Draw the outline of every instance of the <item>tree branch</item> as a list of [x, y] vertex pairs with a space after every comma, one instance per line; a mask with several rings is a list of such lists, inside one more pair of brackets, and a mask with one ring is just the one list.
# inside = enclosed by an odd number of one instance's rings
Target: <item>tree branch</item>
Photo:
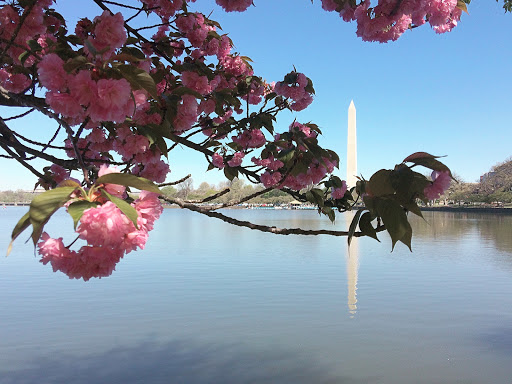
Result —
[[266, 193], [274, 189], [272, 188], [266, 188], [266, 189], [259, 191], [258, 191], [232, 203], [226, 203], [219, 206], [211, 207], [212, 208], [209, 207], [210, 210], [217, 210], [223, 208], [230, 207], [250, 200], [256, 197]]
[[11, 157], [17, 161], [23, 166], [26, 168], [36, 176], [39, 178], [44, 178], [44, 175], [39, 172], [29, 164], [20, 156], [18, 155], [13, 151], [6, 145], [4, 143], [0, 142], [0, 147], [6, 151]]
[[186, 175], [188, 176], [183, 177], [183, 178], [173, 182], [164, 183], [160, 184], [158, 184], [158, 187], [160, 187], [176, 185], [186, 180], [191, 177], [191, 174]]
[[213, 200], [226, 194], [230, 192], [230, 189], [228, 188], [211, 196], [205, 198], [201, 200], [188, 200], [184, 202], [188, 203], [195, 204], [208, 202]]
[[[194, 204], [188, 203], [178, 198], [172, 198], [162, 197], [160, 198], [169, 203], [178, 205], [181, 209], [187, 209], [211, 217], [216, 218], [227, 223], [234, 225], [264, 232], [282, 235], [326, 235], [342, 237], [348, 235], [348, 231], [322, 230], [306, 230], [299, 228], [278, 228], [274, 226], [270, 227], [270, 226], [255, 224], [248, 221], [243, 221], [222, 214], [222, 213], [209, 210], [205, 207], [201, 207]], [[376, 229], [377, 233], [385, 230], [384, 225], [380, 225]], [[361, 237], [365, 235], [360, 232], [357, 232], [352, 236], [357, 237]]]

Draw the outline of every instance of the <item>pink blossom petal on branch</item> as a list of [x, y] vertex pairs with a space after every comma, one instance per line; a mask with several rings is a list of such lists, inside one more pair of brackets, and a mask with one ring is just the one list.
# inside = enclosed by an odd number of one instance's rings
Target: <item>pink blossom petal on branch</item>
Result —
[[252, 5], [253, 0], [216, 0], [216, 3], [220, 6], [227, 12], [241, 12], [245, 11], [248, 7]]
[[65, 90], [67, 83], [68, 78], [70, 77], [64, 69], [64, 62], [58, 55], [51, 53], [45, 56], [44, 56], [37, 66], [38, 68], [38, 73], [40, 84], [46, 88], [51, 91], [61, 91]]
[[432, 184], [428, 185], [424, 190], [425, 197], [429, 200], [434, 200], [439, 198], [449, 188], [451, 181], [451, 177], [449, 172], [445, 171], [433, 171], [432, 174]]

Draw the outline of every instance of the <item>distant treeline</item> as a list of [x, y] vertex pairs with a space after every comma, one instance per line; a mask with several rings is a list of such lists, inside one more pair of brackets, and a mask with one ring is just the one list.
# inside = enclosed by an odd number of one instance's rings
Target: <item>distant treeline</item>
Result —
[[455, 175], [455, 179], [459, 179], [459, 183], [453, 183], [442, 198], [442, 199], [453, 202], [457, 204], [472, 203], [493, 203], [497, 202], [506, 203], [512, 203], [512, 157], [507, 160], [492, 167], [490, 171], [481, 177], [481, 181], [474, 183], [470, 183], [462, 181]]
[[13, 191], [9, 190], [7, 191], [0, 191], [0, 203], [21, 203], [30, 202], [36, 194], [37, 193], [21, 190]]

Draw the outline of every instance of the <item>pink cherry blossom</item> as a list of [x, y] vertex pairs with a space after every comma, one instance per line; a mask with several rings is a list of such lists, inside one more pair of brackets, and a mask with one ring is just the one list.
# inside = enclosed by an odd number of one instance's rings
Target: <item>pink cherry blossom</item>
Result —
[[123, 240], [126, 233], [132, 232], [135, 228], [133, 223], [121, 212], [114, 203], [109, 201], [104, 204], [95, 208], [90, 208], [85, 210], [80, 220], [80, 224], [77, 229], [80, 238], [85, 240], [90, 244], [96, 246], [107, 246], [118, 247]]
[[92, 120], [97, 121], [106, 121], [123, 122], [127, 116], [131, 116], [134, 111], [134, 104], [131, 98], [131, 87], [127, 80], [123, 79], [100, 79], [97, 83], [97, 99], [93, 100], [87, 111]]
[[451, 181], [451, 177], [449, 171], [433, 171], [431, 176], [432, 178], [432, 183], [426, 187], [425, 186], [424, 193], [425, 197], [429, 200], [434, 200], [438, 198], [449, 188]]
[[181, 76], [183, 85], [201, 94], [201, 95], [205, 95], [212, 91], [209, 85], [207, 76], [199, 76], [196, 72], [188, 71], [184, 71]]
[[135, 166], [131, 172], [141, 177], [143, 177], [158, 183], [161, 183], [165, 181], [166, 177], [170, 171], [169, 165], [159, 158], [160, 154], [157, 157], [140, 162], [140, 164]]
[[70, 93], [80, 104], [84, 106], [88, 106], [92, 103], [96, 102], [98, 98], [98, 89], [97, 84], [91, 77], [91, 72], [84, 70], [80, 70], [77, 75], [73, 76], [69, 79], [69, 85]]
[[138, 199], [133, 203], [134, 207], [139, 214], [138, 225], [145, 229], [147, 231], [152, 231], [155, 221], [159, 218], [163, 211], [163, 208], [161, 204], [157, 194], [151, 192], [145, 191], [141, 191]]
[[116, 49], [121, 47], [126, 42], [127, 36], [124, 26], [124, 19], [121, 13], [119, 13], [112, 15], [109, 11], [105, 10], [102, 14], [94, 19], [94, 23], [96, 23], [94, 30], [94, 38], [89, 36], [89, 41], [97, 51], [106, 51], [100, 55], [104, 60], [108, 59]]
[[226, 12], [231, 12], [235, 11], [237, 12], [241, 12], [245, 11], [248, 7], [252, 5], [253, 0], [216, 0], [216, 3], [222, 7]]
[[237, 167], [241, 165], [244, 157], [245, 155], [245, 153], [241, 152], [236, 152], [233, 156], [231, 160], [228, 161], [228, 165], [231, 167]]
[[31, 85], [31, 81], [26, 75], [22, 74], [12, 74], [3, 68], [0, 71], [0, 85], [4, 88], [9, 92], [16, 93], [21, 93]]
[[186, 94], [182, 96], [182, 102], [178, 106], [177, 110], [177, 114], [174, 120], [174, 130], [180, 133], [184, 131], [189, 130], [192, 126], [197, 120], [198, 114], [198, 105], [197, 100], [194, 96]]
[[338, 188], [333, 188], [331, 194], [331, 195], [333, 199], [339, 199], [343, 198], [347, 190], [347, 185], [345, 180], [342, 180], [342, 186]]
[[289, 108], [295, 111], [301, 111], [311, 104], [313, 100], [312, 95], [306, 89], [309, 83], [308, 79], [303, 73], [292, 72], [285, 77], [285, 81], [277, 82], [274, 87], [274, 90], [276, 94], [283, 96], [292, 100]]
[[38, 65], [38, 73], [40, 84], [45, 87], [49, 90], [54, 91], [62, 91], [66, 89], [67, 81], [69, 76], [65, 70], [63, 66], [64, 62], [59, 56], [53, 53], [50, 53], [41, 60]]
[[39, 249], [38, 252], [42, 257], [40, 261], [45, 265], [50, 262], [54, 272], [59, 271], [63, 272], [71, 279], [78, 279], [82, 278], [86, 281], [94, 277], [100, 278], [109, 276], [115, 270], [115, 266], [123, 256], [122, 251], [114, 248], [106, 247], [82, 246], [78, 252], [69, 250], [63, 245], [62, 238], [56, 239], [51, 239], [47, 233], [43, 233], [41, 240], [38, 244]]
[[52, 174], [54, 181], [58, 184], [67, 179], [70, 177], [70, 172], [59, 165], [53, 164], [50, 166], [50, 171]]
[[273, 187], [280, 188], [276, 185], [281, 181], [282, 177], [282, 176], [280, 172], [272, 172], [266, 171], [260, 176], [260, 180], [262, 183], [266, 188]]
[[220, 154], [216, 153], [212, 155], [212, 164], [216, 167], [220, 169], [224, 168], [224, 166], [225, 166], [223, 157]]
[[80, 117], [83, 113], [83, 109], [76, 99], [67, 93], [51, 92], [47, 92], [45, 98], [48, 104], [55, 112], [67, 117]]
[[263, 133], [260, 129], [255, 129], [251, 130], [246, 130], [242, 132], [237, 136], [232, 137], [232, 141], [240, 145], [245, 149], [252, 148], [257, 148], [261, 147], [266, 144], [266, 139]]

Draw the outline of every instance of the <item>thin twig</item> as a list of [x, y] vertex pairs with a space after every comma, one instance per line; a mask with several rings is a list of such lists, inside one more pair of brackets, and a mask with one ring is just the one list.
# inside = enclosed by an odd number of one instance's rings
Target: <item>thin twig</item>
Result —
[[274, 188], [267, 188], [260, 191], [258, 191], [243, 198], [234, 202], [229, 203], [225, 203], [221, 205], [209, 208], [211, 210], [217, 210], [223, 208], [229, 207], [243, 203], [261, 195], [271, 191]]
[[132, 6], [116, 2], [108, 0], [102, 0], [103, 3], [105, 3], [121, 7], [129, 9], [137, 10], [141, 10], [141, 8], [139, 7]]
[[226, 194], [230, 192], [230, 190], [231, 189], [227, 188], [213, 195], [200, 200], [187, 200], [185, 201], [186, 203], [199, 204], [208, 202], [213, 200]]
[[0, 147], [6, 151], [11, 157], [17, 161], [23, 166], [26, 168], [36, 176], [39, 178], [44, 178], [44, 176], [29, 164], [20, 156], [18, 155], [13, 151], [8, 146], [1, 142], [0, 143]]
[[7, 121], [12, 120], [24, 117], [31, 113], [31, 112], [35, 111], [35, 108], [32, 108], [27, 111], [21, 114], [13, 116], [8, 118], [5, 118], [2, 120]]
[[191, 177], [191, 174], [186, 175], [188, 176], [183, 177], [183, 178], [173, 182], [164, 183], [160, 184], [158, 184], [158, 187], [160, 187], [176, 185], [186, 180]]

